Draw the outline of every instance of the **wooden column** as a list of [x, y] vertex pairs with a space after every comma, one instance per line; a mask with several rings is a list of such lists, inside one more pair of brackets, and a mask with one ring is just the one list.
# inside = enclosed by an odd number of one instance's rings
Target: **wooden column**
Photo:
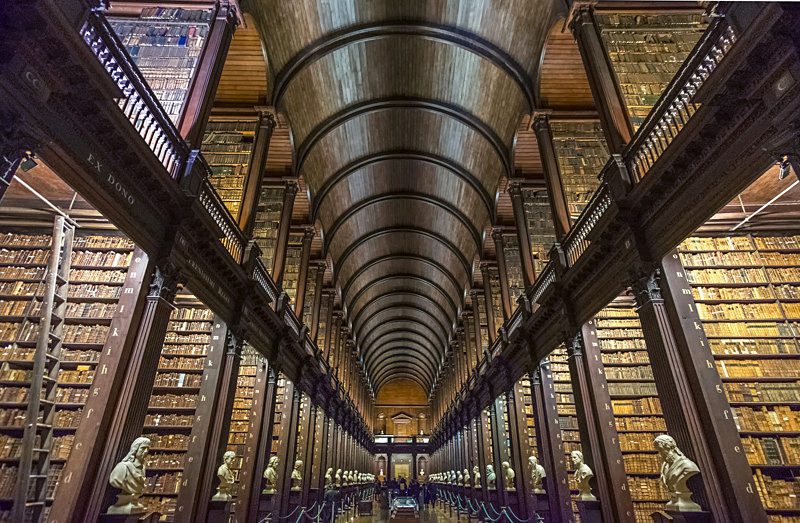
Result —
[[562, 435], [552, 372], [549, 360], [543, 360], [530, 375], [535, 416], [535, 424], [536, 438], [539, 445], [541, 462], [546, 471], [547, 475], [543, 482], [543, 486], [547, 494], [549, 515], [552, 521], [572, 521], [573, 513], [571, 501], [568, 469]]
[[150, 289], [130, 356], [122, 379], [112, 386], [120, 388], [106, 437], [105, 446], [89, 450], [96, 462], [92, 477], [98, 481], [91, 481], [91, 489], [83, 493], [79, 499], [85, 500], [72, 514], [72, 521], [93, 521], [115, 501], [115, 490], [106, 482], [112, 469], [128, 453], [131, 443], [141, 434], [161, 352], [177, 287], [178, 273], [171, 268], [156, 267], [150, 281]]
[[488, 477], [486, 467], [489, 465], [496, 466], [495, 462], [497, 450], [493, 445], [492, 416], [491, 410], [487, 409], [482, 409], [480, 413], [480, 442], [483, 447], [483, 456], [484, 460], [481, 472], [483, 476], [483, 499], [487, 502], [496, 500], [496, 492], [492, 492], [491, 497], [488, 487]]
[[639, 280], [635, 288], [643, 332], [669, 434], [674, 438], [683, 452], [700, 466], [701, 474], [690, 481], [697, 502], [710, 511], [716, 521], [747, 522], [767, 521], [728, 401], [678, 254], [674, 251], [663, 259], [661, 269]]
[[568, 347], [569, 365], [581, 440], [581, 446], [585, 462], [593, 471], [595, 475], [592, 481], [594, 494], [600, 501], [604, 521], [634, 521], [634, 512], [616, 429], [609, 391], [601, 358], [599, 341], [592, 321], [586, 323]]
[[626, 144], [632, 140], [633, 132], [626, 106], [609, 58], [601, 38], [600, 31], [595, 19], [593, 6], [584, 4], [577, 7], [570, 23], [570, 28], [576, 39], [602, 125], [610, 153], [621, 154]]
[[268, 154], [271, 137], [276, 126], [276, 119], [272, 109], [264, 107], [255, 107], [259, 115], [258, 126], [255, 133], [253, 146], [248, 165], [243, 191], [243, 198], [238, 219], [238, 223], [247, 238], [252, 238], [256, 217], [261, 195], [261, 190]]
[[571, 228], [571, 220], [568, 205], [555, 149], [548, 114], [538, 113], [532, 118], [532, 127], [535, 133], [542, 163], [548, 196], [555, 229], [556, 240], [561, 243]]
[[466, 356], [467, 368], [467, 372], [466, 379], [468, 380], [473, 372], [477, 363], [475, 357], [476, 353], [472, 341], [472, 336], [474, 332], [474, 328], [472, 324], [473, 318], [473, 313], [469, 310], [465, 310], [462, 314], [464, 330], [464, 348]]
[[518, 182], [510, 182], [506, 187], [511, 199], [518, 239], [524, 287], [527, 288], [533, 285], [536, 276], [534, 267], [532, 251], [527, 221], [524, 208], [524, 201], [521, 184]]
[[330, 429], [330, 420], [324, 407], [321, 405], [317, 407], [316, 418], [316, 425], [314, 449], [314, 470], [317, 471], [317, 481], [313, 482], [313, 472], [312, 475], [312, 483], [311, 488], [316, 490], [316, 497], [310, 502], [317, 501], [322, 504], [324, 496], [325, 473], [327, 469], [329, 457], [328, 455], [330, 447], [329, 442], [331, 436]]
[[302, 321], [303, 310], [304, 308], [307, 283], [308, 271], [310, 259], [312, 241], [315, 236], [315, 230], [313, 226], [305, 226], [304, 231], [298, 277], [297, 288], [294, 307], [295, 315]]
[[287, 379], [284, 388], [284, 402], [282, 407], [278, 454], [279, 461], [278, 466], [278, 475], [276, 488], [278, 499], [275, 505], [277, 513], [273, 516], [287, 515], [289, 505], [289, 492], [298, 432], [297, 428], [300, 408], [300, 392], [295, 388], [294, 384]]
[[490, 407], [491, 411], [492, 439], [494, 451], [494, 466], [497, 478], [496, 482], [499, 504], [506, 507], [510, 502], [504, 479], [502, 472], [502, 463], [510, 459], [509, 452], [504, 435], [504, 426], [503, 409], [508, 407], [505, 404], [505, 393], [501, 393], [495, 398]]
[[315, 286], [311, 312], [310, 327], [310, 335], [312, 342], [316, 345], [319, 328], [320, 312], [323, 295], [323, 288], [326, 265], [324, 261], [319, 261], [315, 264], [317, 269], [316, 271]]
[[476, 343], [474, 349], [475, 353], [476, 363], [480, 363], [482, 359], [484, 350], [481, 329], [481, 320], [479, 307], [480, 291], [471, 288], [470, 292], [473, 315], [473, 326]]
[[530, 474], [527, 466], [528, 462], [529, 448], [527, 426], [527, 419], [525, 410], [524, 393], [521, 381], [518, 380], [506, 394], [506, 403], [508, 411], [509, 435], [511, 447], [510, 465], [515, 470], [515, 484], [516, 492], [508, 492], [509, 497], [516, 496], [518, 511], [515, 507], [515, 514], [524, 519], [531, 517], [535, 505], [530, 497], [532, 491]]
[[309, 506], [311, 503], [308, 498], [311, 485], [311, 475], [314, 464], [313, 458], [317, 407], [312, 402], [310, 397], [304, 394], [302, 397], [302, 406], [300, 416], [300, 425], [298, 439], [298, 444], [299, 454], [294, 460], [303, 460], [303, 469], [302, 473], [303, 477], [301, 506]]
[[332, 341], [332, 335], [334, 328], [334, 307], [336, 294], [333, 288], [328, 295], [328, 299], [326, 311], [325, 323], [326, 327], [325, 332], [325, 337], [323, 343], [324, 359], [328, 360], [331, 349]]
[[51, 511], [52, 514], [59, 514], [59, 521], [67, 522], [84, 520], [84, 504], [77, 501], [87, 499], [93, 489], [105, 485], [104, 481], [93, 481], [99, 477], [96, 471], [102, 463], [101, 459], [92, 459], [98, 456], [103, 457], [102, 450], [107, 447], [106, 441], [116, 414], [116, 405], [123, 389], [121, 385], [127, 381], [127, 363], [131, 357], [135, 339], [133, 333], [141, 320], [147, 297], [146, 291], [152, 271], [152, 266], [147, 255], [138, 248], [132, 253], [132, 262], [128, 269], [116, 310], [110, 324], [109, 333], [99, 359], [97, 372], [84, 407], [85, 419], [78, 426], [70, 456], [64, 467]]
[[194, 74], [191, 80], [179, 123], [179, 130], [191, 149], [199, 149], [214, 101], [228, 51], [236, 26], [237, 14], [235, 5], [227, 0], [219, 0], [216, 13], [209, 32]]
[[497, 261], [500, 286], [501, 301], [504, 320], [506, 320], [513, 314], [513, 308], [511, 300], [506, 261], [504, 249], [503, 230], [499, 228], [492, 228], [492, 236], [495, 246], [495, 253]]
[[495, 324], [495, 320], [491, 284], [490, 279], [489, 266], [489, 262], [480, 262], [480, 269], [482, 276], [483, 286], [483, 290], [487, 320], [487, 325], [490, 345], [493, 344], [497, 337], [497, 328]]
[[285, 190], [276, 242], [275, 254], [273, 260], [271, 275], [278, 288], [282, 288], [282, 284], [288, 247], [288, 238], [291, 225], [292, 214], [295, 197], [299, 188], [295, 181], [287, 181]]
[[238, 354], [241, 348], [241, 342], [231, 338], [233, 356], [228, 359], [227, 348], [229, 337], [227, 325], [220, 317], [215, 316], [211, 335], [211, 339], [205, 361], [195, 414], [185, 459], [180, 491], [177, 498], [174, 521], [178, 523], [200, 521], [204, 521], [208, 503], [211, 497], [211, 482], [217, 483], [216, 471], [218, 466], [217, 459], [221, 458], [220, 447], [224, 448], [227, 442], [221, 435], [227, 436], [238, 370]]
[[253, 399], [249, 421], [249, 427], [243, 461], [239, 474], [239, 487], [235, 510], [234, 523], [244, 523], [257, 519], [259, 495], [262, 489], [262, 477], [270, 456], [270, 452], [273, 434], [278, 374], [275, 368], [267, 365], [266, 360], [259, 362], [256, 376]]

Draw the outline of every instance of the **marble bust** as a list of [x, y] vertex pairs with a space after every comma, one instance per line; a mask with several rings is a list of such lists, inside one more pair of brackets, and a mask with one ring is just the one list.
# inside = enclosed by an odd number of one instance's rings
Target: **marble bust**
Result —
[[589, 482], [594, 475], [589, 466], [584, 463], [584, 458], [582, 452], [578, 451], [572, 451], [571, 458], [575, 470], [574, 477], [578, 487], [579, 495], [578, 499], [582, 501], [595, 501], [598, 499], [591, 493], [591, 489]]
[[236, 455], [234, 451], [226, 451], [223, 456], [223, 462], [218, 469], [217, 474], [220, 482], [218, 486], [216, 494], [211, 499], [215, 501], [230, 501], [233, 497], [233, 490], [235, 483], [235, 474], [232, 468]]
[[146, 489], [146, 462], [151, 443], [150, 439], [142, 436], [133, 441], [127, 455], [113, 468], [109, 480], [110, 485], [120, 490], [118, 494], [116, 503], [107, 509], [109, 514], [132, 514], [145, 512], [145, 507], [139, 503], [139, 499], [144, 493]]
[[691, 500], [691, 492], [687, 486], [687, 481], [700, 472], [698, 466], [683, 454], [672, 437], [668, 435], [660, 435], [654, 439], [654, 446], [657, 451], [662, 462], [660, 477], [669, 494], [670, 500], [666, 505], [666, 509], [681, 512], [697, 512], [702, 510], [701, 506]]
[[487, 488], [492, 489], [496, 489], [496, 474], [492, 465], [486, 465], [487, 483]]
[[342, 469], [337, 469], [335, 476], [335, 485], [337, 488], [342, 486]]
[[459, 486], [463, 486], [464, 484], [464, 478], [462, 472], [459, 470], [457, 473], [457, 485]]
[[328, 468], [325, 474], [324, 481], [325, 481], [324, 485], [326, 490], [332, 488], [334, 484], [332, 474], [333, 474], [333, 470], [332, 468]]
[[280, 459], [276, 456], [272, 456], [269, 461], [263, 476], [265, 480], [265, 487], [262, 493], [267, 494], [275, 494], [277, 481], [277, 466]]
[[464, 485], [465, 487], [469, 487], [471, 486], [470, 481], [470, 477], [469, 472], [467, 468], [465, 468], [463, 472], [464, 480]]
[[291, 491], [298, 491], [302, 489], [302, 483], [303, 479], [302, 472], [303, 463], [301, 460], [297, 460], [294, 465], [294, 467], [291, 476]]
[[544, 494], [545, 492], [542, 486], [542, 481], [545, 476], [546, 478], [546, 472], [543, 466], [539, 464], [537, 457], [532, 455], [530, 456], [528, 461], [531, 475], [533, 492], [536, 494]]
[[506, 491], [515, 491], [515, 485], [514, 481], [515, 475], [515, 471], [510, 466], [509, 462], [503, 461], [501, 465], [504, 481]]
[[481, 482], [481, 478], [480, 469], [478, 465], [473, 466], [474, 487], [477, 489], [481, 489], [482, 487]]

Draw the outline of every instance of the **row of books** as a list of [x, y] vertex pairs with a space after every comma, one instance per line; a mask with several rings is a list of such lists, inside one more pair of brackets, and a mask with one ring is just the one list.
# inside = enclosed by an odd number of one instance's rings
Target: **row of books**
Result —
[[788, 383], [738, 382], [726, 382], [724, 385], [728, 398], [730, 402], [763, 403], [800, 403], [800, 381]]
[[731, 355], [787, 355], [800, 354], [798, 350], [797, 341], [793, 339], [779, 339], [719, 339], [709, 340], [709, 346], [713, 354], [720, 356]]
[[743, 447], [748, 458], [748, 462], [753, 466], [764, 465], [774, 466], [777, 465], [800, 465], [800, 438], [792, 437], [755, 437], [747, 436], [742, 438]]
[[759, 236], [733, 236], [703, 237], [693, 236], [688, 238], [681, 243], [680, 250], [685, 251], [710, 250], [747, 250], [751, 249], [772, 250], [800, 250], [800, 235], [764, 236]]
[[771, 378], [800, 377], [800, 360], [786, 359], [768, 359], [764, 360], [716, 360], [717, 369], [721, 377], [756, 378], [760, 377]]
[[733, 407], [734, 418], [740, 432], [800, 432], [800, 412], [792, 410], [787, 406], [776, 406], [774, 407], [762, 407], [758, 408], [742, 407]]

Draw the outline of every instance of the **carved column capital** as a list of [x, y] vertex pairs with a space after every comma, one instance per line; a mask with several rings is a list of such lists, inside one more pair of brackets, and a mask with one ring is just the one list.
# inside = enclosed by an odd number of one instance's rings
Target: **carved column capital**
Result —
[[285, 184], [286, 186], [286, 195], [294, 198], [299, 190], [299, 186], [297, 182], [293, 180], [287, 180]]
[[489, 269], [491, 266], [496, 265], [492, 262], [488, 261], [480, 261], [479, 264], [479, 268], [482, 274], [487, 274]]
[[168, 263], [167, 264], [159, 265], [155, 267], [149, 287], [148, 297], [159, 298], [172, 302], [178, 289], [181, 276], [178, 270], [172, 265]]
[[501, 227], [493, 227], [491, 231], [491, 235], [496, 244], [498, 243], [502, 243], [505, 232]]
[[226, 337], [226, 353], [232, 356], [241, 357], [241, 353], [243, 348], [243, 342], [244, 338], [243, 334], [239, 336], [230, 329], [227, 330]]
[[583, 338], [580, 332], [571, 338], [566, 341], [567, 349], [567, 354], [569, 358], [578, 357], [583, 356], [584, 352]]
[[586, 3], [575, 4], [569, 24], [569, 27], [574, 35], [578, 30], [579, 26], [593, 23], [594, 8], [593, 5]]
[[304, 242], [308, 241], [308, 242], [312, 241], [316, 234], [316, 231], [314, 226], [312, 225], [308, 225], [303, 227], [303, 240]]
[[633, 282], [631, 286], [638, 306], [642, 306], [652, 302], [663, 302], [663, 298], [661, 290], [661, 281], [662, 275], [660, 269], [656, 269], [648, 274], [639, 275]]
[[537, 134], [545, 132], [550, 133], [550, 117], [548, 113], [542, 112], [537, 112], [531, 119], [531, 129]]
[[522, 197], [522, 184], [518, 181], [509, 181], [506, 187], [506, 190], [512, 199], [518, 197]]

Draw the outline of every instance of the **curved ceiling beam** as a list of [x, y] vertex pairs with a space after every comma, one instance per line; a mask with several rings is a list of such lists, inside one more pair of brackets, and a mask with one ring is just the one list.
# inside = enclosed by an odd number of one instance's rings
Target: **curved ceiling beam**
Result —
[[403, 200], [409, 200], [422, 202], [433, 205], [451, 214], [469, 231], [479, 251], [482, 244], [481, 233], [469, 217], [451, 203], [441, 199], [425, 194], [405, 192], [395, 192], [372, 195], [368, 198], [352, 205], [344, 212], [338, 216], [328, 229], [324, 237], [323, 258], [327, 255], [331, 242], [344, 222], [359, 212], [372, 205], [388, 201]]
[[[414, 369], [402, 365], [398, 365], [385, 369], [385, 371], [380, 372], [375, 381], [381, 385], [389, 379], [394, 379], [401, 373], [407, 372], [410, 373], [414, 373]], [[431, 390], [433, 383], [426, 378], [423, 380], [425, 384], [423, 389], [426, 393]], [[420, 377], [421, 381], [424, 378]]]
[[360, 158], [343, 167], [327, 179], [312, 198], [311, 209], [311, 223], [315, 222], [321, 205], [328, 194], [338, 183], [344, 180], [352, 174], [370, 165], [386, 161], [403, 160], [413, 160], [432, 164], [450, 172], [469, 185], [480, 197], [484, 204], [492, 222], [496, 221], [496, 215], [493, 197], [487, 192], [483, 184], [478, 178], [455, 162], [445, 157], [430, 153], [418, 151], [407, 151], [380, 152]]
[[[393, 379], [402, 378], [406, 378], [418, 383], [425, 393], [430, 394], [431, 389], [422, 379], [413, 374], [405, 372], [396, 372], [392, 378]], [[374, 388], [376, 392], [381, 388], [374, 384]], [[388, 381], [383, 382], [388, 384]]]
[[372, 313], [358, 326], [354, 325], [354, 334], [356, 335], [356, 339], [360, 339], [361, 331], [366, 325], [378, 315], [390, 311], [394, 310], [406, 312], [409, 311], [413, 311], [421, 313], [428, 317], [430, 317], [433, 322], [432, 326], [436, 325], [443, 335], [444, 333], [444, 338], [447, 339], [449, 331], [447, 323], [442, 323], [441, 318], [438, 318], [429, 310], [417, 305], [409, 303], [404, 303], [402, 304], [391, 304]]
[[366, 359], [379, 339], [387, 332], [383, 329], [388, 329], [388, 332], [409, 332], [420, 336], [428, 342], [432, 353], [438, 356], [439, 361], [444, 353], [444, 345], [437, 345], [433, 342], [439, 339], [434, 332], [425, 324], [415, 319], [408, 320], [394, 319], [385, 323], [366, 335], [361, 346], [363, 357]]
[[[441, 353], [433, 350], [431, 346], [423, 344], [421, 341], [408, 336], [409, 333], [421, 337], [423, 336], [415, 331], [403, 330], [394, 330], [383, 334], [375, 340], [375, 344], [387, 336], [393, 336], [399, 334], [401, 335], [381, 342], [381, 347], [389, 346], [393, 347], [398, 343], [408, 346], [419, 347], [426, 350], [424, 352], [431, 358], [427, 361], [432, 364], [432, 368], [438, 369], [441, 362]], [[380, 352], [376, 350], [364, 357], [364, 364], [369, 368], [370, 363], [377, 357], [380, 357]]]
[[459, 289], [462, 287], [448, 269], [436, 261], [426, 256], [412, 253], [392, 254], [386, 255], [376, 258], [361, 266], [347, 279], [341, 287], [341, 297], [344, 302], [349, 292], [351, 284], [364, 272], [375, 265], [388, 261], [403, 260], [411, 260], [420, 262], [430, 266], [436, 269], [444, 275], [448, 279], [455, 289]]
[[[359, 323], [359, 317], [367, 308], [381, 300], [389, 298], [404, 297], [413, 298], [421, 298], [428, 302], [441, 312], [443, 317], [447, 319], [451, 317], [439, 303], [429, 297], [410, 290], [394, 290], [389, 292], [381, 294], [372, 299], [362, 306], [352, 320], [353, 329], [357, 331]], [[362, 322], [365, 323], [378, 312], [388, 307], [401, 307], [408, 305], [416, 307], [420, 305], [404, 301], [399, 302], [393, 302], [375, 312]], [[453, 318], [458, 312], [454, 311]]]
[[392, 109], [409, 109], [427, 111], [444, 115], [454, 119], [471, 128], [489, 142], [495, 150], [503, 166], [503, 170], [507, 177], [512, 177], [512, 168], [509, 149], [497, 133], [488, 125], [476, 116], [457, 106], [437, 100], [418, 97], [388, 97], [372, 99], [348, 106], [319, 123], [306, 137], [297, 149], [297, 159], [295, 172], [300, 173], [309, 152], [323, 136], [333, 129], [352, 119], [365, 114]]
[[[404, 274], [395, 274], [378, 278], [363, 286], [349, 303], [350, 304], [356, 304], [361, 295], [372, 287], [385, 282], [395, 280], [411, 280], [420, 282], [435, 289], [447, 299], [452, 308], [456, 311], [458, 310], [458, 306], [439, 284], [424, 277], [413, 274]], [[359, 310], [363, 309], [363, 305]]]
[[392, 350], [399, 348], [411, 352], [421, 359], [424, 364], [432, 369], [432, 375], [438, 369], [439, 361], [432, 358], [426, 347], [413, 340], [406, 338], [391, 340], [381, 345], [382, 350], [377, 350], [372, 353], [368, 361], [365, 357], [364, 365], [366, 369], [371, 369], [378, 365], [385, 363], [386, 358], [393, 357]]
[[276, 75], [273, 93], [273, 106], [278, 107], [287, 88], [293, 79], [312, 63], [336, 50], [354, 43], [391, 37], [402, 36], [418, 37], [458, 46], [489, 61], [500, 69], [516, 83], [527, 99], [530, 111], [538, 106], [533, 88], [534, 84], [524, 67], [504, 50], [492, 42], [464, 30], [445, 26], [418, 22], [414, 23], [400, 22], [382, 22], [354, 27], [349, 27], [341, 31], [330, 33], [302, 49], [289, 60]]
[[[437, 341], [441, 347], [445, 347], [448, 342], [448, 337], [445, 333], [438, 332], [429, 325], [425, 323], [420, 319], [413, 316], [400, 314], [400, 315], [392, 317], [392, 319], [380, 325], [365, 336], [365, 341], [373, 332], [377, 332], [380, 329], [394, 322], [409, 322], [418, 324], [424, 327], [431, 332], [435, 341]], [[440, 334], [445, 334], [444, 338]]]
[[337, 260], [337, 264], [341, 266], [357, 247], [370, 240], [385, 235], [399, 232], [419, 234], [430, 238], [440, 242], [458, 258], [468, 275], [472, 275], [472, 264], [460, 250], [447, 238], [437, 233], [421, 227], [385, 227], [368, 233], [352, 242]]
[[404, 355], [398, 351], [398, 353], [394, 355], [394, 359], [391, 361], [386, 363], [377, 369], [375, 374], [378, 376], [387, 368], [396, 368], [399, 364], [413, 368], [423, 375], [429, 383], [433, 382], [435, 378], [430, 368], [426, 368], [417, 361], [407, 355]]
[[398, 360], [379, 369], [373, 378], [375, 382], [380, 382], [388, 376], [386, 375], [391, 375], [398, 369], [402, 369], [416, 374], [423, 378], [428, 385], [429, 390], [434, 382], [434, 378], [432, 378], [415, 364], [412, 360]]

